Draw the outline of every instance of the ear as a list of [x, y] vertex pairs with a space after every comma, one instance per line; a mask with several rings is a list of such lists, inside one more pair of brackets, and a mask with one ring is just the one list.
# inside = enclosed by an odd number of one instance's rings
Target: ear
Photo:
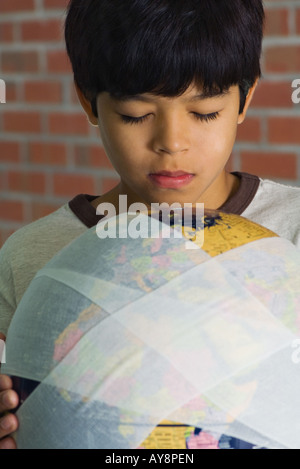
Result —
[[90, 123], [95, 126], [98, 126], [98, 118], [93, 114], [92, 107], [90, 101], [86, 98], [81, 90], [75, 82], [75, 89], [79, 100], [87, 116]]
[[243, 111], [240, 115], [239, 113], [238, 121], [238, 124], [241, 124], [245, 119], [247, 111], [251, 102], [256, 88], [258, 83], [259, 79], [257, 78], [253, 86], [250, 88], [248, 93], [246, 99]]

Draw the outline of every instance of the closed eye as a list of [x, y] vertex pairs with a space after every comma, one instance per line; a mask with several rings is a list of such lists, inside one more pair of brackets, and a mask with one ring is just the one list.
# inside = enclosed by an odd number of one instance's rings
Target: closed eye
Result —
[[120, 114], [120, 116], [123, 122], [131, 124], [136, 124], [144, 122], [147, 118], [148, 118], [149, 114], [139, 117], [136, 117]]
[[[136, 117], [120, 114], [120, 116], [123, 122], [131, 124], [138, 124], [142, 123], [148, 118], [150, 114], [147, 114], [143, 116], [137, 117]], [[207, 114], [201, 114], [194, 112], [193, 113], [193, 114], [197, 120], [199, 120], [202, 122], [207, 122], [215, 120], [219, 116], [219, 112], [215, 112]]]
[[212, 121], [218, 118], [219, 114], [219, 112], [215, 112], [207, 114], [200, 114], [195, 112], [193, 113], [195, 117], [195, 118], [201, 121], [202, 122], [207, 122]]

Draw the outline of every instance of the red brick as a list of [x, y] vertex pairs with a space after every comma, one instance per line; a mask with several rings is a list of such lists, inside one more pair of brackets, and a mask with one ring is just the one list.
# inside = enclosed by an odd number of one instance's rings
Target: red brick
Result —
[[297, 179], [297, 155], [292, 153], [283, 153], [261, 152], [247, 152], [245, 151], [241, 153], [241, 170], [247, 172], [263, 177], [278, 178], [293, 179]]
[[297, 9], [296, 12], [296, 31], [298, 35], [300, 32], [300, 9]]
[[62, 41], [63, 37], [63, 25], [61, 20], [55, 19], [49, 19], [51, 20], [37, 21], [29, 21], [23, 22], [20, 26], [21, 33], [21, 37], [23, 41], [41, 41], [45, 42], [52, 41]]
[[33, 81], [31, 82], [26, 82], [24, 85], [24, 94], [25, 100], [29, 102], [52, 103], [57, 103], [61, 101], [62, 95], [62, 87], [61, 83], [57, 82]]
[[6, 103], [15, 102], [17, 99], [17, 84], [10, 82], [6, 82]]
[[20, 161], [20, 146], [18, 143], [14, 142], [6, 142], [0, 141], [0, 162], [4, 162], [15, 163]]
[[64, 173], [66, 174], [53, 174], [53, 182], [54, 194], [58, 196], [64, 196], [71, 197], [76, 195], [80, 193], [94, 194], [95, 190], [95, 181], [93, 177], [88, 175], [83, 175]]
[[265, 33], [264, 31], [265, 36], [282, 35], [286, 36], [289, 32], [288, 19], [288, 9], [272, 9], [266, 10], [266, 14]]
[[267, 72], [286, 73], [298, 73], [300, 69], [300, 46], [292, 45], [288, 46], [278, 46], [270, 47], [266, 48], [264, 53], [265, 61], [265, 68]]
[[22, 52], [2, 52], [2, 64], [1, 68], [2, 72], [8, 73], [15, 72], [21, 73], [26, 72], [37, 72], [39, 67], [38, 54], [36, 51], [24, 51]]
[[72, 71], [71, 65], [69, 59], [65, 50], [61, 50], [63, 51], [50, 51], [46, 54], [47, 60], [47, 71], [51, 73], [71, 73]]
[[90, 147], [86, 145], [80, 145], [75, 148], [74, 155], [75, 165], [82, 167], [89, 167], [108, 168], [112, 169], [113, 167], [108, 158], [104, 150], [101, 146], [92, 146]]
[[33, 202], [31, 205], [32, 220], [36, 220], [43, 217], [44, 217], [57, 210], [61, 205], [62, 204], [51, 204], [44, 202]]
[[269, 117], [268, 122], [268, 138], [270, 143], [293, 144], [300, 144], [300, 134], [299, 130], [300, 126], [300, 117]]
[[1, 43], [6, 42], [12, 42], [13, 38], [13, 24], [11, 23], [1, 23], [0, 28], [0, 39]]
[[260, 119], [258, 118], [251, 117], [247, 117], [245, 121], [242, 124], [238, 125], [237, 137], [237, 141], [258, 142], [261, 140], [261, 134]]
[[22, 222], [24, 219], [24, 207], [23, 203], [19, 201], [1, 200], [0, 201], [0, 219], [2, 219], [8, 221], [18, 221]]
[[0, 173], [0, 190], [2, 193], [7, 190], [7, 189], [6, 173], [3, 171], [0, 172]]
[[7, 176], [8, 182], [8, 186], [9, 190], [19, 192], [24, 192], [28, 193], [41, 194], [45, 193], [46, 183], [46, 178], [45, 174], [41, 173], [37, 173], [20, 171], [8, 171]]
[[54, 166], [58, 165], [62, 166], [67, 164], [66, 146], [62, 144], [33, 142], [28, 144], [28, 152], [29, 154], [28, 159], [30, 163], [37, 164], [54, 165]]
[[70, 82], [69, 94], [70, 92], [70, 99], [71, 103], [76, 104], [80, 104], [80, 102], [78, 98], [74, 84], [73, 80], [71, 84]]
[[12, 111], [6, 111], [3, 115], [4, 126], [4, 130], [10, 132], [19, 132], [32, 133], [41, 132], [40, 112]]
[[69, 0], [44, 0], [44, 8], [50, 9], [54, 9], [58, 8], [65, 9], [67, 6], [69, 2]]
[[14, 12], [18, 13], [22, 11], [34, 10], [35, 8], [35, 1], [33, 0], [2, 0], [0, 3], [0, 13], [7, 13]]
[[49, 131], [54, 134], [62, 134], [83, 135], [88, 135], [89, 125], [87, 119], [83, 113], [51, 113], [49, 116]]
[[291, 82], [267, 82], [263, 81], [259, 83], [259, 84], [255, 92], [254, 97], [251, 104], [251, 108], [288, 108], [293, 107], [291, 96], [292, 95]]

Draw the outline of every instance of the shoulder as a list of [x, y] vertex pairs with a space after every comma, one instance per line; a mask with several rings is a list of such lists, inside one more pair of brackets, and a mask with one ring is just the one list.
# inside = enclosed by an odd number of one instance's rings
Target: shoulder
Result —
[[69, 237], [72, 231], [84, 230], [84, 225], [69, 208], [68, 204], [65, 204], [56, 211], [25, 226], [18, 230], [10, 236], [4, 245], [5, 248], [10, 249], [11, 247], [16, 248], [21, 244], [27, 243], [30, 244], [36, 243], [41, 244], [45, 244], [45, 242], [56, 242], [58, 237], [63, 236], [63, 238]]
[[300, 187], [288, 185], [266, 179], [260, 179], [260, 182], [254, 201], [258, 206], [265, 207], [265, 209], [275, 214], [277, 210], [284, 210], [288, 214], [299, 214], [300, 204]]
[[256, 194], [251, 203], [242, 215], [250, 219], [267, 227], [279, 235], [288, 239], [300, 247], [300, 187], [288, 185], [266, 179], [260, 179], [259, 185]]
[[66, 204], [51, 214], [25, 226], [14, 233], [5, 243], [0, 251], [0, 281], [7, 283], [4, 278], [8, 278], [8, 272], [10, 278], [9, 282], [14, 285], [16, 300], [17, 304], [35, 273], [43, 266], [60, 250], [74, 239], [82, 234], [87, 228], [75, 215]]
[[260, 182], [259, 189], [260, 191], [265, 192], [270, 195], [283, 194], [289, 194], [294, 197], [299, 197], [300, 195], [300, 187], [298, 186], [293, 186], [286, 184], [281, 183], [266, 179], [260, 178]]

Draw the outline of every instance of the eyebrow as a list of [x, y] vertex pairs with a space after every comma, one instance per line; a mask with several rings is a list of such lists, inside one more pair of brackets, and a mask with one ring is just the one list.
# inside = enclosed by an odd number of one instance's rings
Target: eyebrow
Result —
[[[205, 92], [203, 92], [194, 96], [185, 100], [188, 102], [202, 101], [207, 99], [217, 97], [215, 98], [223, 97], [229, 94], [229, 89], [227, 89], [222, 91], [218, 90], [213, 90]], [[148, 103], [152, 101], [152, 98], [150, 96], [149, 98], [143, 94], [136, 94], [134, 95], [113, 95], [111, 96], [114, 100], [123, 102], [138, 101], [144, 102]], [[154, 97], [160, 95], [153, 95]]]

